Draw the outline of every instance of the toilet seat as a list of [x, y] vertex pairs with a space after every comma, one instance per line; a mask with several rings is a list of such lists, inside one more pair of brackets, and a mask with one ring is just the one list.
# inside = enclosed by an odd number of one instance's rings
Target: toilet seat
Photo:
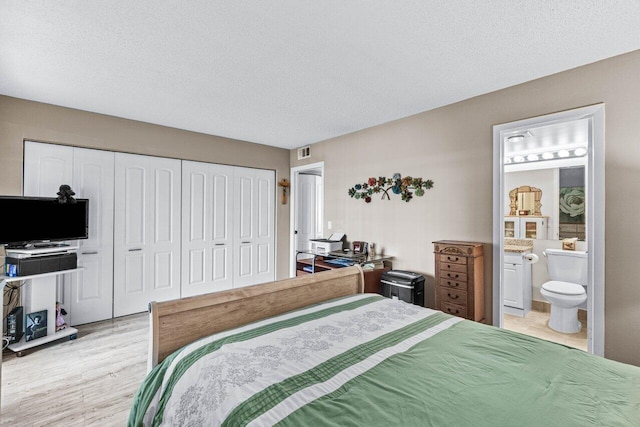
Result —
[[579, 295], [586, 294], [584, 287], [578, 284], [569, 282], [557, 281], [550, 281], [543, 284], [542, 289], [546, 290], [546, 291], [560, 295]]

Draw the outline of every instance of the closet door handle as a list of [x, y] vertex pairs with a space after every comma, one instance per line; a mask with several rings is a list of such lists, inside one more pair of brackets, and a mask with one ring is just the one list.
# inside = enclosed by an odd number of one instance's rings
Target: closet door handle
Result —
[[133, 248], [131, 249], [127, 250], [131, 252], [138, 251], [142, 251], [142, 248]]

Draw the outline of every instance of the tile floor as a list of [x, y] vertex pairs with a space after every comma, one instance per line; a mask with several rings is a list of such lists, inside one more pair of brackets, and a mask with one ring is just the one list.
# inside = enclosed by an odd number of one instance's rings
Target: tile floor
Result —
[[505, 329], [511, 330], [539, 338], [558, 343], [577, 348], [582, 350], [587, 351], [587, 340], [586, 319], [581, 319], [582, 324], [582, 328], [580, 332], [573, 334], [563, 333], [557, 332], [547, 326], [549, 318], [549, 313], [541, 312], [532, 310], [523, 318], [506, 314], [504, 316], [504, 321], [503, 325]]

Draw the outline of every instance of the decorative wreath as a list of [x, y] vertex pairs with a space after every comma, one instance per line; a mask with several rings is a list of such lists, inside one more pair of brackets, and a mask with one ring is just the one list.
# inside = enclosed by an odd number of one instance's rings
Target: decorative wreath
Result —
[[424, 196], [424, 191], [432, 188], [434, 183], [431, 179], [425, 180], [421, 178], [413, 178], [409, 176], [402, 178], [400, 173], [395, 173], [392, 178], [381, 177], [375, 178], [371, 177], [365, 183], [357, 184], [348, 190], [349, 197], [363, 200], [367, 203], [371, 203], [371, 196], [375, 193], [382, 193], [382, 199], [386, 198], [390, 200], [389, 190], [395, 194], [400, 194], [403, 201], [408, 202], [412, 199], [414, 194], [419, 197]]

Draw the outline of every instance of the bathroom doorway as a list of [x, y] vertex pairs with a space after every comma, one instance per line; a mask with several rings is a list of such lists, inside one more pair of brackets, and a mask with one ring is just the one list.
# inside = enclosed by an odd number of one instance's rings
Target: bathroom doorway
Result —
[[[494, 130], [493, 261], [494, 280], [493, 287], [493, 324], [555, 341], [585, 349], [597, 355], [604, 356], [604, 104], [590, 106], [494, 126]], [[562, 334], [547, 327], [548, 315], [543, 313], [550, 306], [541, 295], [541, 284], [549, 280], [546, 264], [545, 249], [561, 249], [565, 238], [572, 238], [576, 250], [586, 252], [587, 267], [586, 302], [581, 305], [578, 317], [587, 325], [581, 334]], [[514, 295], [512, 284], [515, 277], [519, 279], [521, 296]], [[579, 204], [567, 205], [568, 197], [573, 201], [582, 200], [581, 212]], [[586, 335], [586, 344], [579, 341], [582, 335]], [[519, 307], [511, 301], [520, 301]], [[520, 255], [521, 261], [513, 261]]]

